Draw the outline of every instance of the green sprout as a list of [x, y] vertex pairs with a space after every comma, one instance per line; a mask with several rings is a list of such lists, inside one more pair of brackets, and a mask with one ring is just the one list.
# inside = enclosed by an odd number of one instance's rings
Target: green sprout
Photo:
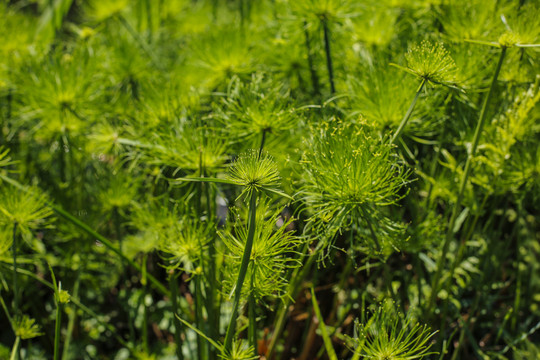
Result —
[[354, 338], [349, 338], [349, 343], [354, 353], [352, 360], [356, 360], [360, 358], [379, 360], [406, 360], [421, 359], [429, 355], [438, 354], [435, 352], [430, 352], [430, 339], [434, 336], [436, 332], [431, 332], [430, 328], [413, 320], [409, 312], [405, 318], [395, 310], [395, 304], [390, 301], [385, 301], [376, 309], [371, 317], [364, 323], [356, 323]]
[[13, 331], [14, 331], [16, 336], [23, 340], [30, 339], [41, 336], [44, 334], [41, 330], [41, 327], [35, 323], [36, 320], [31, 318], [26, 315], [17, 316], [13, 319], [12, 324]]

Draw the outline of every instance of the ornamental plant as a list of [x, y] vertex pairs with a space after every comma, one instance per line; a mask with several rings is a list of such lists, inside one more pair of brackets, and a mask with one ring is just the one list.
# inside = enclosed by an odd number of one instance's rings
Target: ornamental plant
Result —
[[282, 359], [506, 359], [535, 357], [540, 339], [540, 249], [538, 245], [540, 185], [538, 44], [540, 35], [538, 5], [532, 0], [421, 1], [417, 0], [300, 0], [194, 0], [36, 1], [13, 0], [0, 4], [0, 9], [0, 104], [0, 324], [10, 325], [0, 332], [0, 359], [151, 359], [155, 360]]
[[346, 231], [366, 230], [362, 236], [365, 240], [364, 246], [370, 249], [369, 254], [386, 253], [399, 248], [399, 242], [404, 241], [403, 226], [394, 221], [384, 212], [384, 208], [397, 202], [406, 194], [405, 188], [409, 180], [409, 175], [393, 152], [394, 148], [383, 139], [379, 138], [365, 126], [342, 123], [334, 120], [323, 123], [312, 129], [313, 137], [305, 140], [312, 146], [303, 155], [301, 162], [304, 168], [305, 184], [300, 192], [311, 214], [308, 226], [313, 228], [314, 233], [328, 246], [332, 243], [337, 234]]

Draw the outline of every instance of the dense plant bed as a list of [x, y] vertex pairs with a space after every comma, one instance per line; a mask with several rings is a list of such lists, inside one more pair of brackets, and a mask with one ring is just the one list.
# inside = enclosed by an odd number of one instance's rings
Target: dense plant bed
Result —
[[297, 0], [166, 0], [13, 0], [0, 3], [0, 264], [0, 359], [306, 359], [538, 359], [540, 355], [540, 228], [537, 217], [540, 207], [540, 61], [540, 14], [537, 1], [496, 0]]

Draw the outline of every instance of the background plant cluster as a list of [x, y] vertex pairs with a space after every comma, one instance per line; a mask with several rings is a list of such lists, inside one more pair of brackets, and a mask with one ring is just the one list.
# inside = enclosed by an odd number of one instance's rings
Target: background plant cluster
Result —
[[320, 359], [540, 359], [540, 223], [539, 69], [540, 14], [537, 1], [496, 0], [297, 0], [159, 0], [13, 0], [0, 2], [0, 301], [0, 358], [13, 359]]

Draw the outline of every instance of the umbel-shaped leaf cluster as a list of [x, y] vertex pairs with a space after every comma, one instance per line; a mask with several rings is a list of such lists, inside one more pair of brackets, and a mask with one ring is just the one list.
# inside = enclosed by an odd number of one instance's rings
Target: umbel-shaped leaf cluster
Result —
[[230, 182], [242, 187], [242, 191], [241, 195], [251, 196], [253, 192], [258, 192], [264, 190], [271, 192], [279, 192], [276, 188], [279, 184], [280, 179], [276, 163], [267, 153], [262, 153], [259, 151], [251, 149], [246, 154], [241, 154], [229, 169], [229, 172], [227, 177]]
[[214, 116], [227, 130], [229, 137], [244, 141], [254, 137], [258, 140], [263, 132], [277, 134], [287, 131], [294, 127], [298, 119], [291, 106], [290, 94], [281, 86], [277, 86], [262, 74], [252, 75], [250, 82], [243, 82], [239, 77], [234, 77], [229, 85], [226, 95], [223, 99], [222, 104]]
[[[255, 232], [253, 239], [253, 245], [250, 258], [250, 263], [246, 277], [249, 286], [243, 286], [243, 299], [250, 293], [259, 301], [267, 296], [282, 295], [287, 286], [286, 271], [300, 265], [299, 261], [294, 259], [301, 241], [291, 228], [293, 217], [284, 218], [281, 209], [274, 210], [269, 198], [261, 198], [257, 204]], [[246, 211], [233, 211], [230, 221], [234, 219], [233, 228], [219, 233], [227, 249], [225, 264], [228, 270], [224, 274], [236, 275], [240, 266], [243, 253], [248, 236], [247, 224], [243, 221], [247, 216], [247, 208]], [[235, 278], [226, 279], [225, 293], [233, 291]]]
[[381, 138], [371, 134], [369, 128], [349, 123], [341, 123], [335, 120], [325, 122], [312, 128], [312, 137], [306, 139], [310, 149], [304, 152], [301, 160], [303, 169], [304, 181], [301, 193], [312, 215], [308, 223], [324, 241], [331, 242], [335, 234], [351, 227], [356, 227], [368, 231], [365, 238], [369, 247], [378, 251], [395, 247], [403, 240], [401, 225], [392, 221], [384, 211], [384, 208], [395, 203], [406, 195], [405, 185], [409, 182], [409, 173], [394, 152], [394, 147]]
[[429, 327], [419, 324], [412, 316], [412, 312], [407, 313], [407, 315], [400, 314], [396, 309], [396, 304], [390, 301], [385, 301], [375, 309], [370, 317], [363, 323], [356, 322], [355, 327], [355, 334], [354, 338], [349, 338], [349, 342], [354, 352], [353, 359], [365, 358], [382, 360], [421, 359], [425, 357], [436, 353], [430, 352], [431, 343], [430, 339], [434, 336], [436, 332], [431, 332]]
[[432, 45], [429, 41], [425, 40], [418, 45], [413, 45], [408, 51], [405, 56], [407, 61], [407, 67], [398, 67], [428, 82], [450, 86], [454, 86], [456, 82], [457, 70], [456, 64], [443, 44], [439, 42]]

